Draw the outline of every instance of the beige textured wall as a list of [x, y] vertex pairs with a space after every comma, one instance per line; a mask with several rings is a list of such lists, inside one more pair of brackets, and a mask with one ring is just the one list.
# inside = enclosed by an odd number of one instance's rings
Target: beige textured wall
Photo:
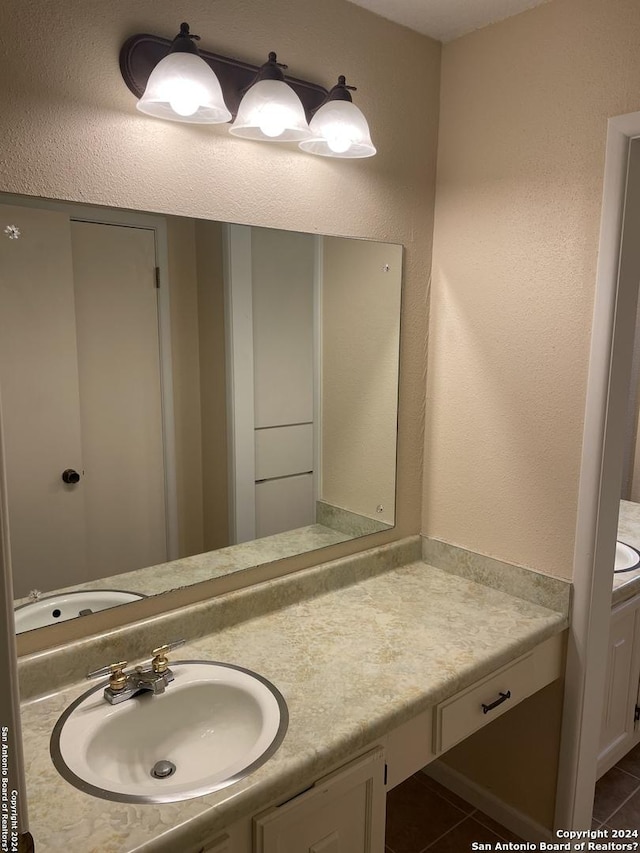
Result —
[[640, 5], [634, 0], [557, 0], [455, 41], [443, 48], [442, 89], [428, 377], [423, 523], [425, 534], [488, 555], [564, 577], [571, 577], [589, 343], [593, 307], [607, 117], [640, 109]]
[[394, 522], [396, 446], [396, 421], [400, 286], [402, 267], [402, 247], [387, 244], [327, 238], [323, 242], [322, 323], [322, 471], [320, 499], [332, 505], [390, 524]]
[[[341, 0], [276, 0], [266, 3], [256, 0], [186, 0], [178, 10], [170, 0], [139, 0], [135, 4], [105, 3], [101, 0], [69, 0], [64, 3], [5, 1], [0, 32], [0, 72], [4, 83], [0, 90], [0, 190], [275, 227], [382, 239], [406, 245], [397, 528], [368, 541], [377, 543], [420, 531], [426, 320], [426, 284], [430, 262], [438, 108], [440, 45]], [[368, 161], [335, 161], [304, 155], [295, 148], [238, 141], [223, 128], [199, 128], [148, 119], [136, 112], [133, 97], [120, 78], [117, 53], [126, 37], [142, 30], [172, 37], [185, 18], [202, 37], [202, 46], [258, 63], [274, 48], [293, 73], [331, 86], [339, 73], [358, 86], [357, 102], [367, 114], [379, 155]], [[361, 549], [358, 541], [323, 552], [323, 559]], [[384, 58], [402, 56], [402, 63]]]

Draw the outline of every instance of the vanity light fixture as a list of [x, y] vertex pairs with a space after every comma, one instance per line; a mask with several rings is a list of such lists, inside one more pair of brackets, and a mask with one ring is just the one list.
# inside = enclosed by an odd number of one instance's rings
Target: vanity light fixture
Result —
[[298, 143], [301, 149], [310, 153], [323, 156], [343, 158], [364, 158], [374, 156], [377, 150], [372, 143], [368, 124], [363, 113], [352, 101], [351, 91], [356, 91], [355, 87], [347, 86], [345, 76], [341, 75], [321, 106], [316, 111], [310, 123], [311, 137]]
[[[189, 33], [189, 24], [183, 23], [177, 36], [172, 40], [149, 34], [132, 35], [123, 45], [120, 54], [120, 69], [128, 88], [140, 99], [137, 106], [140, 111], [159, 118], [196, 123], [225, 123], [236, 117], [229, 130], [234, 136], [263, 141], [297, 142], [303, 151], [328, 157], [357, 158], [371, 157], [376, 153], [365, 117], [352, 101], [351, 92], [355, 88], [347, 85], [343, 75], [329, 92], [321, 85], [283, 74], [286, 65], [278, 63], [275, 52], [271, 52], [266, 63], [259, 67], [236, 59], [198, 49], [194, 43], [199, 37]], [[307, 116], [314, 116], [308, 126]]]
[[228, 122], [232, 116], [225, 103], [221, 86], [213, 70], [200, 56], [195, 41], [201, 38], [189, 32], [189, 26], [186, 22], [181, 24], [179, 33], [173, 40], [169, 52], [153, 69], [149, 77], [144, 93], [138, 102], [137, 109], [146, 114], [160, 118], [186, 122], [215, 124]]
[[253, 83], [245, 94], [241, 101], [236, 119], [230, 129], [232, 135], [253, 140], [298, 142], [311, 136], [302, 102], [291, 87], [285, 82], [283, 70], [288, 66], [277, 62], [276, 52], [270, 52], [267, 61], [260, 68]]

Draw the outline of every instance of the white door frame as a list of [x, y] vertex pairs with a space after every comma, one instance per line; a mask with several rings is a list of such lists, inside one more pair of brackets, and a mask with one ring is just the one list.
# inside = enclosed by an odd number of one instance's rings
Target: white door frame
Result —
[[[314, 316], [313, 379], [314, 384], [313, 407], [313, 422], [314, 510], [317, 514], [317, 502], [321, 499], [323, 486], [322, 481], [322, 473], [323, 469], [322, 460], [322, 390], [323, 368], [323, 292], [324, 270], [324, 237], [317, 234], [314, 238]], [[318, 519], [314, 514], [314, 520]]]
[[640, 233], [640, 191], [626, 195], [629, 171], [635, 174], [640, 189], [640, 142], [630, 142], [640, 135], [640, 112], [610, 119], [608, 126], [601, 225], [583, 443], [573, 575], [573, 613], [569, 639], [555, 829], [590, 829], [602, 714], [611, 605], [612, 579], [622, 474], [622, 443], [624, 434], [640, 273], [640, 241], [635, 237], [636, 249], [628, 237], [630, 232]]
[[160, 272], [160, 286], [158, 290], [158, 326], [160, 353], [160, 368], [163, 444], [165, 475], [165, 496], [167, 561], [179, 558], [179, 531], [178, 518], [174, 402], [172, 365], [170, 297], [167, 226], [165, 217], [159, 214], [140, 213], [124, 209], [96, 207], [69, 202], [3, 193], [0, 196], [0, 203], [53, 210], [66, 213], [75, 221], [148, 229], [154, 231], [155, 240], [156, 264]]
[[224, 269], [227, 401], [227, 418], [229, 457], [228, 487], [229, 491], [229, 522], [230, 544], [252, 541], [256, 538], [255, 481], [255, 442], [253, 320], [251, 226], [223, 224], [223, 265]]

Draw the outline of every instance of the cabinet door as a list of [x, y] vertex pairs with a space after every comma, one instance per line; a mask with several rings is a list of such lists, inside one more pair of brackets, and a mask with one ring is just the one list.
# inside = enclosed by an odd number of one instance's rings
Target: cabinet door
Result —
[[71, 222], [71, 230], [79, 378], [85, 505], [85, 520], [88, 580], [161, 563], [167, 560], [164, 448], [157, 286], [155, 276], [155, 235], [151, 229], [120, 227], [91, 222]]
[[309, 790], [286, 803], [259, 816], [254, 819], [255, 853], [383, 853], [385, 820], [384, 756], [382, 748], [378, 748], [318, 782]]
[[612, 614], [609, 639], [608, 660], [598, 767], [598, 776], [606, 772], [635, 743], [635, 709], [638, 691], [638, 681], [640, 673], [640, 597], [628, 602], [615, 609]]

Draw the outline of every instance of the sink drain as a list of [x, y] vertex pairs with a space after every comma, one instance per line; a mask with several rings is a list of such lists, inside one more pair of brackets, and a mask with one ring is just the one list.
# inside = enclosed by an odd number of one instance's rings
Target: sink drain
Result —
[[151, 776], [158, 779], [165, 779], [171, 777], [176, 771], [176, 766], [171, 761], [165, 760], [160, 760], [155, 764], [151, 770]]

